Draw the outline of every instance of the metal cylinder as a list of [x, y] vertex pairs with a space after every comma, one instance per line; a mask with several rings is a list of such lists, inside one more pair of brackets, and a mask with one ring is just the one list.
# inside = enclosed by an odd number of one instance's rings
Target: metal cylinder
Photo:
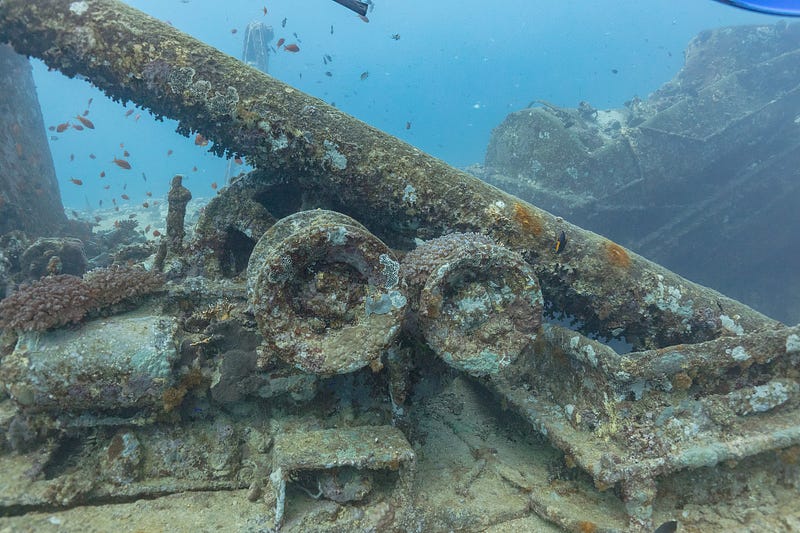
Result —
[[535, 340], [542, 320], [543, 299], [538, 281], [530, 265], [517, 253], [495, 243], [485, 236], [472, 233], [455, 233], [426, 242], [407, 255], [403, 263], [403, 276], [409, 286], [412, 303], [412, 310], [416, 309], [416, 322], [411, 322], [430, 347], [449, 365], [477, 376], [497, 373], [515, 360], [526, 347]]
[[248, 296], [268, 351], [273, 352], [283, 360], [307, 372], [328, 375], [352, 372], [369, 364], [376, 370], [381, 367], [380, 356], [398, 334], [406, 303], [403, 287], [399, 277], [399, 264], [388, 247], [354, 219], [332, 211], [315, 210], [296, 213], [277, 222], [260, 239], [252, 252], [247, 269]]

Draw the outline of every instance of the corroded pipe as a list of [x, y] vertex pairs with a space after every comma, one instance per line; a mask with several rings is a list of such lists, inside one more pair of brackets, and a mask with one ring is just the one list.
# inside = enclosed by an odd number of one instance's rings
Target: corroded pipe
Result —
[[[410, 246], [416, 236], [426, 239], [456, 230], [481, 232], [522, 253], [535, 269], [548, 305], [582, 320], [584, 331], [626, 338], [638, 349], [701, 341], [775, 325], [773, 321], [738, 302], [709, 289], [690, 282], [600, 236], [567, 223], [442, 162], [401, 141], [224, 54], [162, 22], [115, 0], [37, 0], [3, 0], [0, 4], [0, 40], [10, 42], [18, 52], [38, 57], [68, 76], [82, 75], [117, 100], [132, 100], [156, 114], [180, 120], [178, 131], [186, 135], [195, 130], [214, 141], [213, 152], [242, 154], [263, 172], [278, 171], [301, 189], [320, 191], [392, 246]], [[568, 245], [556, 255], [552, 245], [562, 230], [566, 235]]]

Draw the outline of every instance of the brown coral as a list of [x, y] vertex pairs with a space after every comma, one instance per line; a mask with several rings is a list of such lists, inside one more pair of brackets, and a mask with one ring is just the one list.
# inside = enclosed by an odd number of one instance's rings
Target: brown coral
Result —
[[158, 273], [135, 267], [114, 265], [110, 267], [95, 269], [85, 274], [84, 279], [92, 296], [97, 303], [97, 307], [101, 308], [116, 304], [121, 301], [157, 291], [163, 286], [164, 278]]
[[0, 328], [22, 331], [42, 331], [81, 321], [88, 312], [115, 304], [121, 301], [156, 291], [162, 287], [163, 279], [160, 274], [133, 267], [121, 266], [113, 266], [109, 268], [96, 269], [86, 274], [83, 279], [68, 274], [48, 276], [28, 284], [21, 285], [17, 291], [0, 302]]
[[0, 301], [0, 328], [25, 331], [45, 330], [79, 322], [96, 303], [84, 281], [74, 275], [62, 274], [43, 278], [21, 286], [16, 292]]

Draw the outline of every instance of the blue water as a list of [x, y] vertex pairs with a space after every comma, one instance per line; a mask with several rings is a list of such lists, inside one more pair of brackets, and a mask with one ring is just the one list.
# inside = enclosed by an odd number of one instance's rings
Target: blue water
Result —
[[[139, 0], [128, 3], [235, 57], [241, 57], [245, 25], [252, 20], [264, 21], [275, 29], [275, 37], [300, 44], [300, 53], [280, 52], [271, 57], [270, 74], [458, 167], [482, 161], [491, 130], [508, 114], [539, 98], [571, 108], [584, 99], [599, 108], [616, 107], [637, 94], [643, 98], [673, 76], [681, 67], [686, 43], [702, 29], [735, 24], [775, 23], [777, 18], [735, 9], [709, 0], [512, 0], [501, 2], [466, 0], [375, 0], [368, 24], [332, 0], [209, 1]], [[109, 100], [83, 80], [70, 80], [35, 61], [34, 72], [46, 125], [58, 125], [85, 111], [89, 98], [93, 99], [88, 117], [97, 125], [95, 130], [52, 132], [51, 148], [65, 207], [85, 209], [127, 194], [134, 205], [166, 193], [171, 175], [182, 173], [195, 197], [213, 196], [212, 182], [224, 185], [229, 163], [174, 132], [176, 122], [158, 122], [144, 109], [125, 117], [126, 108]], [[128, 149], [132, 170], [123, 170], [110, 162]], [[331, 64], [323, 65], [323, 53], [333, 57]], [[80, 187], [70, 182], [70, 177], [84, 181]]]

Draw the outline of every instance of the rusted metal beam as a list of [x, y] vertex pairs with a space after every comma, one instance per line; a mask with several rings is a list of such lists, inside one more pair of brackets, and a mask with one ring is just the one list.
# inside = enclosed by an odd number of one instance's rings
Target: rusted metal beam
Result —
[[[657, 348], [672, 344], [694, 342], [774, 326], [775, 322], [744, 305], [707, 288], [694, 284], [598, 235], [582, 229], [499, 190], [435, 158], [225, 54], [125, 4], [112, 0], [1, 0], [0, 5], [0, 40], [10, 42], [18, 52], [41, 58], [49, 66], [69, 76], [81, 75], [117, 100], [131, 100], [158, 115], [179, 120], [179, 133], [200, 132], [214, 142], [214, 153], [244, 155], [260, 170], [280, 176], [299, 188], [325, 193], [347, 212], [395, 247], [410, 246], [415, 237], [426, 239], [457, 230], [482, 232], [522, 253], [539, 275], [545, 299], [552, 308], [580, 319], [583, 331], [625, 338], [637, 348]], [[552, 246], [562, 230], [567, 237], [567, 245], [557, 254]]]

